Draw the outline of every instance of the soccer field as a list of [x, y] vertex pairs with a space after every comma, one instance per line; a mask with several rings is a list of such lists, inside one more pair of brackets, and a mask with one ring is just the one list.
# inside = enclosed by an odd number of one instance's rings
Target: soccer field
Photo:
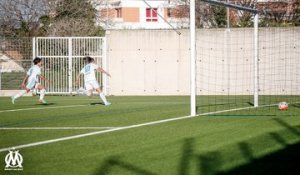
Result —
[[[174, 175], [199, 174], [206, 175], [229, 174], [300, 174], [298, 166], [300, 159], [300, 104], [290, 104], [288, 111], [279, 111], [276, 106], [269, 106], [264, 108], [252, 109], [217, 113], [211, 111], [220, 108], [206, 105], [209, 101], [208, 97], [201, 97], [202, 105], [197, 108], [212, 114], [193, 117], [189, 117], [189, 97], [185, 96], [111, 97], [107, 97], [112, 106], [103, 106], [97, 96], [92, 98], [68, 96], [47, 96], [48, 105], [37, 104], [37, 97], [23, 97], [17, 100], [15, 105], [11, 104], [10, 97], [0, 97], [0, 157], [1, 163], [0, 174], [20, 174], [87, 175], [113, 174], [164, 175]], [[23, 157], [23, 171], [5, 171], [5, 157], [12, 146], [16, 148]], [[223, 104], [220, 109], [230, 109], [237, 106]], [[246, 97], [240, 97], [242, 102]], [[216, 101], [219, 99], [210, 97]]]

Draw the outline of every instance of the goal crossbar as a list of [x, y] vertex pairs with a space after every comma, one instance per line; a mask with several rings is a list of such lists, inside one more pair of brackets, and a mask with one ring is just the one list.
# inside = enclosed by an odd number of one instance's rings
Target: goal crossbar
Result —
[[200, 0], [206, 2], [207, 2], [207, 3], [216, 5], [223, 6], [231, 8], [245, 11], [250, 12], [256, 14], [259, 12], [257, 11], [259, 10], [248, 7], [243, 6], [235, 4], [233, 4], [221, 1], [215, 0]]

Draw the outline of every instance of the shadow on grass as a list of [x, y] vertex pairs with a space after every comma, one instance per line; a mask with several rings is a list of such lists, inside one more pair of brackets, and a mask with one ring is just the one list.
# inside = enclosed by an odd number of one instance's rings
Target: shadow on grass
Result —
[[124, 162], [119, 159], [121, 158], [115, 157], [114, 156], [105, 160], [103, 164], [101, 166], [94, 174], [95, 175], [106, 175], [111, 174], [112, 171], [118, 169], [119, 171], [123, 171], [130, 172], [130, 174], [143, 175], [156, 175], [156, 174], [149, 171], [136, 166], [129, 163]]
[[[280, 175], [286, 174], [293, 175], [300, 175], [299, 161], [300, 163], [300, 141], [293, 144], [288, 144], [286, 140], [278, 133], [269, 133], [270, 137], [283, 148], [279, 150], [265, 156], [259, 158], [255, 158], [252, 150], [248, 143], [244, 142], [238, 144], [240, 150], [244, 158], [248, 163], [242, 165], [231, 169], [230, 170], [217, 172], [215, 171], [216, 165], [220, 164], [219, 159], [220, 161], [221, 157], [215, 156], [210, 159], [203, 159], [203, 155], [199, 156], [202, 168], [201, 170], [201, 174], [226, 175], [267, 175], [265, 174]], [[281, 126], [283, 126], [289, 133], [300, 137], [300, 133], [299, 128], [291, 126], [283, 120], [277, 118], [273, 120]], [[206, 162], [212, 162], [209, 164]], [[217, 153], [214, 154], [218, 155]]]
[[43, 106], [49, 106], [57, 104], [55, 103], [48, 103], [44, 104], [42, 103], [38, 103], [40, 104], [36, 104], [34, 105]]
[[99, 102], [93, 102], [95, 103], [90, 103], [90, 105], [105, 105], [103, 103]]
[[218, 175], [240, 175], [238, 174], [245, 175], [268, 175], [266, 174], [275, 175], [282, 175], [286, 174], [293, 175], [299, 175], [300, 173], [299, 165], [300, 159], [300, 144], [298, 141], [298, 143], [290, 145], [289, 145], [283, 149], [272, 153], [272, 154], [256, 159], [252, 159], [250, 163], [237, 167], [225, 172], [219, 173], [216, 174]]
[[279, 119], [280, 118], [276, 118], [272, 120], [276, 121], [275, 122], [288, 130], [292, 133], [300, 137], [300, 131], [297, 127], [293, 127], [291, 126], [283, 120]]
[[229, 106], [234, 107], [231, 109], [242, 108], [252, 107], [255, 105], [251, 102], [231, 102], [229, 103], [225, 103], [209, 104], [197, 105], [196, 108], [197, 113], [202, 113], [199, 111], [206, 112], [216, 112], [218, 109], [218, 111], [227, 110], [231, 107]]
[[193, 147], [194, 143], [194, 139], [188, 138], [190, 139], [186, 139], [184, 143], [181, 156], [180, 163], [178, 167], [178, 174], [181, 175], [185, 175], [189, 174], [189, 170], [192, 162], [192, 160], [194, 153]]
[[250, 102], [247, 102], [247, 104], [251, 105], [249, 106], [254, 106], [254, 103]]
[[293, 107], [300, 108], [300, 104], [298, 103], [294, 104], [292, 104]]
[[234, 105], [237, 103], [217, 103], [213, 104], [208, 104], [200, 105], [196, 106], [196, 108], [209, 107], [213, 108], [214, 107], [222, 106], [227, 105]]
[[[291, 126], [283, 120], [276, 118], [272, 120], [283, 128], [283, 130], [276, 132], [267, 133], [253, 140], [238, 143], [234, 145], [228, 145], [228, 148], [224, 147], [219, 150], [202, 153], [198, 153], [195, 149], [197, 145], [194, 138], [189, 138], [184, 140], [180, 155], [181, 155], [177, 165], [176, 174], [181, 175], [197, 174], [200, 175], [268, 175], [266, 174], [275, 175], [280, 175], [284, 174], [295, 175], [300, 175], [300, 170], [299, 166], [300, 158], [300, 130], [299, 126]], [[114, 174], [117, 172], [127, 172], [123, 174], [150, 175], [155, 175], [155, 170], [149, 170], [149, 168], [143, 168], [120, 160], [119, 156], [112, 156], [105, 160], [93, 175], [105, 175]], [[276, 148], [277, 150], [258, 158], [256, 152], [258, 148], [274, 150]], [[288, 139], [283, 134], [293, 135], [295, 139], [293, 144], [290, 144]], [[224, 168], [224, 164], [234, 167], [228, 169]], [[261, 147], [252, 148], [252, 144], [257, 144]], [[264, 141], [271, 145], [270, 147], [265, 145]], [[236, 165], [232, 165], [232, 161], [237, 161]], [[262, 139], [266, 139], [270, 139], [270, 142], [267, 140], [262, 141]], [[275, 144], [273, 148], [271, 144]], [[259, 142], [261, 141], [263, 145]], [[228, 149], [232, 151], [227, 151]]]

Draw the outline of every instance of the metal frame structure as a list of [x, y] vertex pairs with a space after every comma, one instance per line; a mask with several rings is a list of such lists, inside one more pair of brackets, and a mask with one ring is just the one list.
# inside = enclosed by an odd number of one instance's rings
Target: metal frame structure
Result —
[[[104, 69], [107, 70], [106, 49], [106, 37], [35, 37], [32, 41], [33, 46], [32, 50], [33, 54], [33, 58], [38, 57], [42, 58], [44, 63], [42, 73], [44, 75], [54, 83], [48, 84], [44, 82], [48, 94], [72, 94], [76, 92], [79, 87], [76, 87], [75, 82], [76, 76], [84, 65], [83, 57], [90, 56], [94, 58], [97, 64]], [[107, 91], [107, 81], [106, 76], [104, 76], [97, 74], [97, 78], [101, 83], [104, 93], [108, 92]], [[81, 81], [81, 86], [83, 86], [83, 81]]]
[[[196, 36], [195, 29], [195, 0], [191, 0], [190, 3], [190, 50], [191, 48], [190, 57], [190, 63], [191, 67], [190, 74], [190, 82], [191, 90], [190, 95], [191, 93], [190, 104], [190, 115], [192, 116], [196, 116], [196, 62], [196, 43], [195, 34]], [[217, 5], [236, 9], [245, 11], [250, 12], [254, 14], [254, 68], [254, 95], [254, 103], [253, 101], [254, 107], [258, 107], [259, 86], [258, 75], [258, 59], [259, 61], [258, 54], [259, 56], [258, 49], [258, 13], [259, 11], [255, 9], [225, 2], [216, 0], [201, 0], [203, 1], [213, 5]]]

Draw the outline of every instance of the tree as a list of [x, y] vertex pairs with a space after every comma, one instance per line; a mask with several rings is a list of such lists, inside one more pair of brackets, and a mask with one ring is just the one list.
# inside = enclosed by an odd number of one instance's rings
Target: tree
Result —
[[43, 24], [48, 27], [47, 34], [51, 36], [98, 36], [104, 33], [103, 32], [102, 28], [95, 25], [97, 11], [91, 2], [87, 0], [58, 0], [55, 4], [55, 8], [53, 15], [48, 18], [44, 18], [46, 19]]
[[214, 15], [215, 21], [217, 26], [220, 27], [226, 27], [227, 23], [226, 12], [226, 8], [221, 6], [216, 6], [212, 7], [212, 12]]
[[[209, 4], [205, 2], [198, 0], [195, 5], [195, 12], [196, 12], [195, 16], [196, 20], [196, 27], [199, 28], [204, 28], [221, 27], [225, 27], [226, 25], [226, 12], [225, 7], [215, 6]], [[182, 5], [177, 7], [177, 8], [172, 11], [173, 15], [177, 17], [189, 17], [189, 2], [186, 2], [186, 5]]]
[[29, 36], [98, 36], [104, 33], [102, 28], [95, 26], [97, 15], [96, 6], [102, 1], [84, 0], [0, 0], [0, 36], [11, 36], [16, 37]]
[[[260, 2], [256, 0], [233, 0], [230, 2], [246, 7], [248, 7], [259, 10], [260, 26], [295, 26], [299, 25], [300, 17], [300, 1], [298, 0], [275, 1], [264, 1]], [[234, 13], [230, 13], [232, 25], [236, 27], [248, 27], [253, 26], [253, 15], [252, 13], [239, 10], [230, 10]]]
[[258, 4], [258, 8], [261, 12], [260, 16], [261, 16], [262, 20], [261, 25], [264, 26], [299, 26], [300, 24], [300, 1], [298, 0], [288, 0], [288, 1], [268, 2]]
[[33, 36], [37, 34], [39, 25], [38, 20], [39, 22], [39, 17], [48, 13], [47, 4], [49, 0], [0, 0], [0, 29], [1, 27], [0, 34], [2, 36]]
[[[249, 27], [253, 26], [253, 13], [247, 11], [239, 10], [233, 10], [234, 13], [231, 13], [231, 23], [233, 27]], [[239, 0], [234, 2], [237, 4], [243, 7], [248, 7], [254, 9], [257, 2], [257, 0]]]
[[300, 26], [300, 1], [297, 1], [293, 3], [293, 15], [294, 13], [293, 17], [295, 26]]

